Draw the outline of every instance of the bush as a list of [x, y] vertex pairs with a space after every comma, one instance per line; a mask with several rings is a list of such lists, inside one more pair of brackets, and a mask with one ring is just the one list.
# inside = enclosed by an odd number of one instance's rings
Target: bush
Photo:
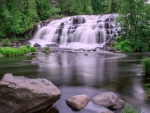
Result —
[[26, 46], [22, 46], [19, 48], [5, 47], [0, 48], [0, 54], [7, 56], [21, 56], [27, 53], [32, 52], [36, 52], [36, 48], [35, 47], [31, 47], [27, 45]]
[[123, 40], [125, 41], [118, 42], [116, 43], [115, 48], [117, 50], [121, 50], [123, 52], [132, 52], [131, 44], [129, 40]]
[[30, 47], [30, 51], [32, 52], [36, 52], [37, 51], [35, 47]]
[[11, 41], [8, 39], [1, 39], [1, 42], [0, 42], [2, 46], [7, 46], [11, 44]]
[[143, 71], [145, 71], [146, 75], [150, 75], [150, 58], [145, 58], [142, 60], [143, 66]]
[[146, 37], [134, 38], [129, 37], [125, 39], [123, 36], [118, 36], [116, 39], [116, 43], [114, 45], [116, 49], [117, 50], [121, 50], [123, 52], [146, 52], [150, 50], [150, 45], [149, 47], [150, 43], [149, 38]]
[[31, 51], [25, 46], [22, 46], [18, 49], [20, 49], [20, 51], [24, 52], [22, 53], [27, 53]]
[[45, 47], [44, 49], [46, 53], [50, 53], [50, 48], [49, 47]]
[[136, 109], [133, 108], [127, 105], [126, 104], [125, 108], [124, 108], [122, 113], [145, 113], [141, 111], [140, 108], [137, 107]]

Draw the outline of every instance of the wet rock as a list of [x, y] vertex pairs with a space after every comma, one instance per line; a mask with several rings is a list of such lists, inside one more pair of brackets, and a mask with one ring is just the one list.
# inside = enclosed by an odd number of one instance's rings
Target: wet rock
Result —
[[29, 79], [25, 77], [21, 76], [19, 77], [11, 75], [13, 74], [7, 73], [9, 74], [5, 74], [0, 82], [0, 108], [1, 106], [0, 112], [3, 113], [31, 113], [42, 110], [43, 109], [52, 107], [55, 102], [59, 99], [61, 94], [60, 93], [59, 89], [51, 82], [45, 79]]
[[55, 43], [51, 43], [53, 44], [47, 44], [44, 46], [49, 47], [59, 47], [59, 45]]
[[84, 53], [84, 56], [88, 56], [88, 53]]
[[36, 43], [35, 42], [34, 47], [39, 47], [40, 49], [41, 45], [37, 43]]
[[106, 107], [106, 108], [116, 110], [124, 107], [125, 103], [125, 102], [118, 97], [118, 96], [111, 92], [105, 92], [107, 93], [103, 93], [98, 95], [94, 97], [92, 101], [94, 101], [92, 102], [98, 105]]
[[143, 71], [136, 74], [138, 76], [145, 76], [146, 73]]
[[16, 41], [18, 42], [14, 42], [9, 45], [12, 47], [17, 47], [21, 46], [20, 42]]
[[100, 113], [113, 113], [115, 112], [107, 111], [103, 111], [103, 112]]
[[76, 110], [80, 110], [84, 108], [88, 103], [90, 100], [90, 99], [87, 95], [83, 94], [79, 95], [77, 95], [72, 97], [68, 99], [66, 99], [66, 101], [67, 105], [71, 107], [72, 109]]
[[36, 58], [32, 58], [31, 63], [34, 64], [38, 63], [38, 59]]
[[122, 53], [122, 51], [116, 50], [113, 52], [118, 53]]

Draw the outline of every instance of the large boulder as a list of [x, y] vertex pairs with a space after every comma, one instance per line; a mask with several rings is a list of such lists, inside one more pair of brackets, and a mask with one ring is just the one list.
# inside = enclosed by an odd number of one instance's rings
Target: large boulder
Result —
[[118, 97], [118, 96], [111, 92], [107, 92], [105, 93], [100, 94], [96, 96], [91, 100], [95, 103], [95, 104], [106, 107], [106, 108], [116, 110], [124, 107], [125, 103], [125, 102]]
[[30, 113], [42, 110], [43, 109], [53, 106], [55, 102], [59, 99], [61, 94], [59, 89], [51, 82], [45, 79], [29, 79], [25, 77], [21, 76], [18, 77], [13, 75], [9, 73], [4, 75], [0, 82], [0, 113]]
[[66, 99], [66, 102], [68, 106], [69, 106], [74, 110], [80, 110], [84, 108], [88, 103], [90, 100], [90, 99], [87, 95], [83, 94], [79, 95], [77, 95], [72, 97], [68, 99]]

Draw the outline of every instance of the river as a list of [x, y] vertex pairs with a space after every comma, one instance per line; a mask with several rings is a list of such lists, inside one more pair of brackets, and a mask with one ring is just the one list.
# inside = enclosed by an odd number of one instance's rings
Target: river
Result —
[[[102, 111], [107, 111], [107, 109], [96, 105], [91, 102], [82, 110], [77, 112], [70, 109], [65, 103], [65, 99], [78, 94], [86, 94], [91, 98], [100, 93], [107, 92], [113, 92], [120, 96], [124, 101], [134, 107], [140, 106], [141, 110], [146, 113], [149, 113], [150, 109], [149, 104], [145, 99], [144, 92], [144, 84], [150, 82], [148, 78], [135, 75], [142, 71], [142, 67], [141, 60], [146, 56], [150, 56], [148, 53], [137, 53], [127, 54], [115, 53], [117, 54], [112, 53], [108, 53], [88, 52], [88, 55], [86, 55], [82, 52], [77, 53], [59, 52], [55, 52], [57, 53], [52, 53], [48, 55], [43, 54], [39, 52], [36, 57], [40, 60], [39, 64], [35, 65], [31, 64], [31, 59], [35, 56], [13, 57], [0, 57], [0, 79], [6, 73], [11, 73], [16, 76], [25, 76], [29, 78], [44, 78], [49, 80], [53, 82], [60, 90], [62, 95], [60, 100], [56, 104], [55, 108], [55, 113], [99, 113]], [[115, 111], [118, 113], [121, 111]]]

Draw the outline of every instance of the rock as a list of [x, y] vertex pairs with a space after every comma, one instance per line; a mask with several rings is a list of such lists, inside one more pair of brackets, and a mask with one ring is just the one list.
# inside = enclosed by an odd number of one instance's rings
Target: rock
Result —
[[34, 46], [35, 47], [41, 48], [41, 45], [37, 43], [35, 43]]
[[92, 101], [94, 101], [92, 102], [98, 105], [106, 107], [106, 108], [116, 110], [124, 107], [125, 103], [125, 102], [118, 97], [118, 96], [111, 92], [105, 92], [107, 93], [103, 93], [98, 95], [94, 97]]
[[38, 59], [36, 58], [32, 58], [31, 63], [33, 64], [37, 64], [38, 63]]
[[100, 113], [113, 113], [115, 112], [107, 111], [105, 111], [103, 112]]
[[66, 99], [66, 101], [67, 105], [71, 107], [72, 109], [76, 110], [80, 110], [84, 108], [88, 103], [90, 100], [90, 99], [87, 95], [83, 94], [79, 95], [77, 95], [72, 97], [68, 99]]
[[145, 76], [145, 72], [143, 70], [142, 72], [135, 74], [138, 76]]
[[47, 44], [44, 46], [49, 47], [58, 47], [60, 46], [56, 43], [51, 43], [53, 44]]
[[59, 99], [61, 94], [60, 93], [59, 89], [51, 82], [45, 79], [29, 79], [25, 77], [21, 76], [18, 77], [13, 75], [9, 73], [4, 75], [0, 82], [0, 112], [3, 113], [31, 113], [42, 110], [42, 109], [49, 108]]
[[86, 53], [84, 53], [84, 56], [88, 56], [88, 54]]

